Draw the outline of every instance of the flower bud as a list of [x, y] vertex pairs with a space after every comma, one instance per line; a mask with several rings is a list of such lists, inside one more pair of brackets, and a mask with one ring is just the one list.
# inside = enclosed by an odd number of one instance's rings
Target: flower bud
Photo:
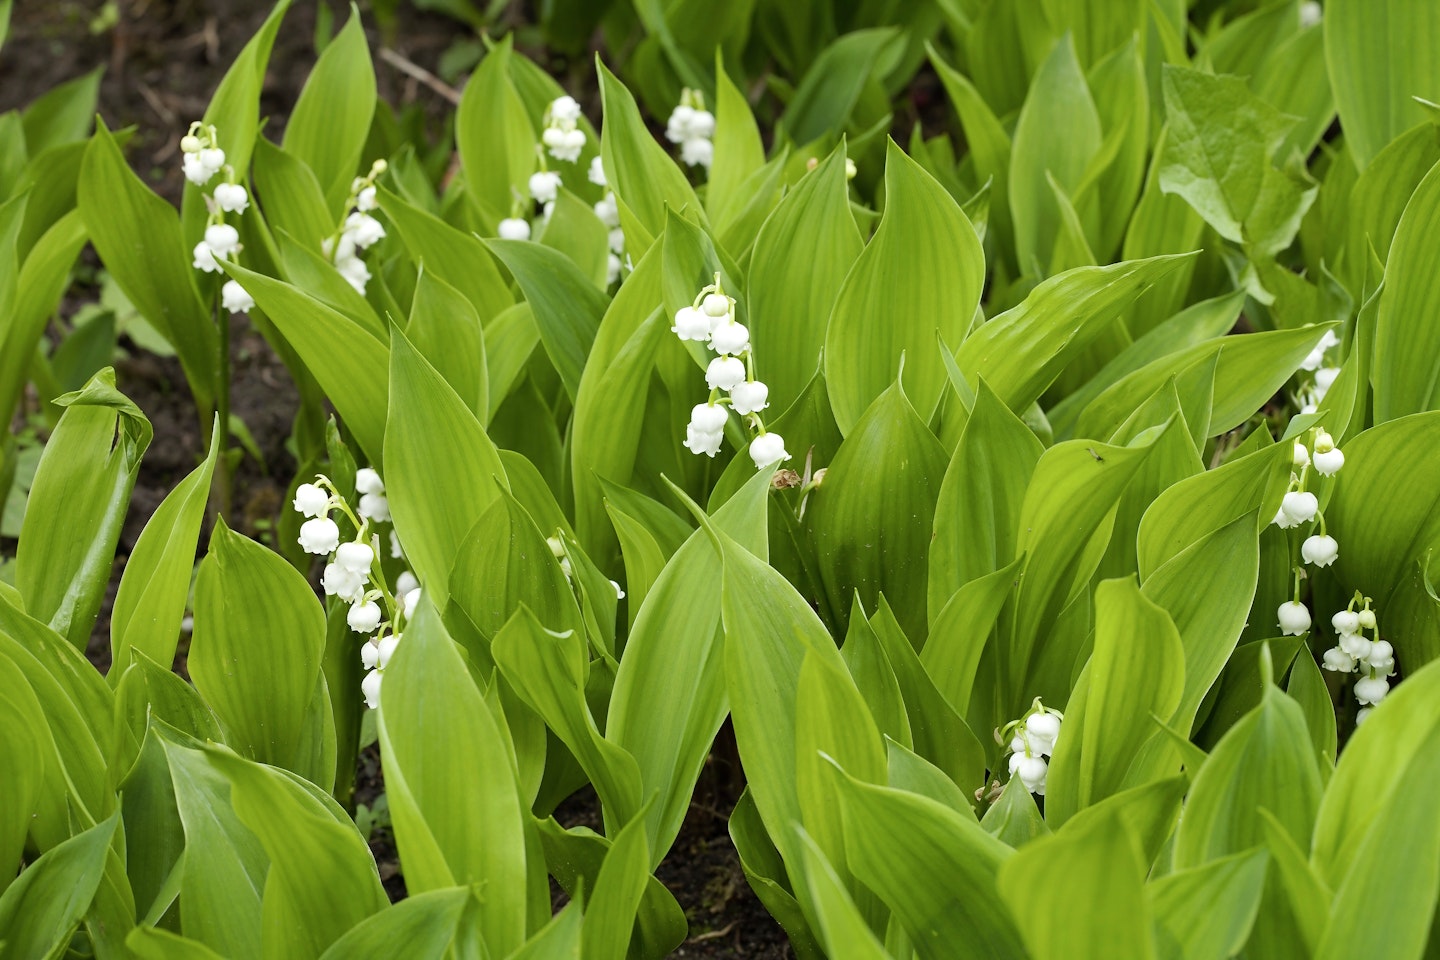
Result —
[[233, 314], [247, 313], [256, 306], [253, 299], [236, 280], [227, 280], [221, 290], [223, 308]]
[[762, 411], [768, 407], [768, 386], [761, 381], [747, 381], [736, 385], [730, 393], [733, 408], [737, 414], [743, 415]]
[[566, 550], [563, 542], [558, 536], [549, 536], [546, 541], [554, 557], [558, 560], [566, 556]]
[[731, 313], [731, 304], [729, 298], [717, 293], [710, 293], [703, 299], [701, 308], [708, 317], [715, 318], [722, 318]]
[[783, 439], [778, 433], [768, 432], [759, 435], [750, 443], [749, 452], [758, 470], [763, 469], [776, 463], [790, 459], [790, 456], [784, 447]]
[[369, 634], [376, 630], [381, 620], [381, 608], [371, 600], [353, 604], [347, 614], [347, 623], [352, 631], [363, 634]]
[[191, 154], [198, 153], [201, 149], [201, 143], [199, 139], [193, 135], [188, 134], [183, 136], [180, 142], [180, 147], [181, 151], [187, 154]]
[[1334, 538], [1327, 535], [1312, 535], [1303, 542], [1301, 548], [1301, 555], [1304, 562], [1320, 567], [1326, 567], [1333, 563], [1338, 556], [1338, 543]]
[[1304, 444], [1298, 441], [1294, 443], [1292, 462], [1293, 466], [1297, 468], [1302, 468], [1310, 464], [1310, 459], [1309, 453]]
[[373, 670], [361, 681], [361, 690], [367, 705], [371, 709], [379, 709], [380, 703], [381, 673], [377, 670]]
[[1311, 616], [1305, 605], [1297, 601], [1292, 600], [1281, 604], [1277, 610], [1278, 623], [1285, 635], [1301, 635], [1311, 628]]
[[746, 365], [740, 360], [733, 357], [716, 357], [710, 361], [706, 373], [707, 385], [712, 389], [728, 391], [746, 379]]
[[329, 504], [329, 495], [320, 487], [311, 483], [302, 483], [297, 487], [293, 503], [294, 509], [308, 517], [320, 517], [326, 514]]
[[1363, 629], [1373, 630], [1376, 629], [1377, 623], [1374, 611], [1367, 607], [1358, 612], [1359, 624]]
[[526, 220], [518, 218], [507, 218], [500, 221], [498, 228], [499, 238], [509, 240], [529, 240], [531, 235], [531, 226]]
[[307, 553], [326, 555], [335, 550], [339, 542], [339, 530], [335, 522], [325, 516], [308, 520], [302, 525], [299, 533], [298, 542]]
[[671, 330], [682, 340], [686, 340], [702, 342], [708, 341], [710, 334], [710, 321], [700, 310], [687, 306], [677, 311]]

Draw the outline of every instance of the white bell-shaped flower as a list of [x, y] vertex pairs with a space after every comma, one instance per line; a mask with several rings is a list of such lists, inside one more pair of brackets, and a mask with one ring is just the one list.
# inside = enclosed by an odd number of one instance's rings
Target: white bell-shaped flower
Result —
[[1048, 773], [1048, 765], [1045, 760], [1038, 756], [1028, 756], [1021, 754], [1013, 754], [1009, 763], [1012, 776], [1018, 776], [1028, 791], [1041, 796], [1045, 795], [1045, 786]]
[[1348, 609], [1339, 611], [1332, 616], [1331, 621], [1332, 627], [1337, 635], [1353, 634], [1358, 633], [1361, 627], [1359, 614]]
[[575, 124], [580, 120], [582, 113], [579, 103], [572, 97], [568, 95], [563, 95], [550, 103], [549, 112], [552, 120], [567, 124]]
[[182, 158], [182, 168], [185, 178], [190, 182], [198, 186], [203, 186], [213, 177], [216, 171], [208, 169], [201, 160], [198, 152], [188, 153]]
[[362, 576], [368, 576], [374, 559], [374, 552], [371, 546], [363, 542], [355, 541], [339, 545], [335, 552], [335, 560], [344, 568]]
[[297, 487], [293, 503], [294, 510], [308, 517], [321, 517], [326, 513], [330, 505], [329, 495], [320, 487], [311, 483], [302, 483]]
[[417, 587], [404, 595], [402, 600], [404, 617], [408, 620], [413, 617], [417, 608], [422, 595], [421, 589]]
[[1343, 452], [1339, 449], [1332, 446], [1328, 449], [1323, 450], [1317, 441], [1315, 452], [1313, 456], [1313, 464], [1316, 471], [1323, 476], [1331, 476], [1338, 472], [1344, 465], [1345, 460]]
[[618, 204], [613, 193], [607, 192], [604, 197], [593, 205], [593, 210], [597, 217], [609, 228], [616, 228], [620, 225], [619, 217]]
[[1303, 443], [1296, 441], [1294, 444], [1292, 462], [1293, 466], [1298, 469], [1310, 465], [1310, 459], [1309, 452]]
[[347, 614], [347, 623], [352, 631], [363, 634], [370, 634], [378, 628], [382, 615], [380, 607], [374, 601], [364, 601], [352, 605]]
[[376, 209], [378, 205], [377, 196], [377, 190], [375, 186], [371, 185], [361, 189], [357, 195], [356, 200], [356, 208], [362, 212], [368, 212]]
[[372, 493], [366, 493], [360, 497], [356, 512], [363, 518], [378, 522], [385, 522], [390, 520], [390, 515], [387, 498], [383, 495]]
[[701, 109], [693, 111], [688, 124], [688, 133], [690, 137], [713, 138], [716, 128], [716, 119], [710, 111]]
[[1366, 638], [1360, 634], [1345, 634], [1338, 637], [1338, 645], [1346, 653], [1357, 660], [1368, 660], [1373, 652], [1374, 641]]
[[204, 235], [205, 243], [210, 249], [213, 255], [220, 258], [229, 258], [241, 249], [239, 234], [235, 227], [228, 224], [220, 223], [207, 226]]
[[733, 408], [737, 414], [743, 415], [760, 412], [768, 407], [768, 388], [765, 383], [758, 381], [746, 381], [736, 385], [730, 392], [730, 396]]
[[704, 313], [690, 306], [680, 308], [675, 315], [671, 331], [682, 340], [705, 342], [710, 339], [710, 320]]
[[606, 287], [613, 285], [620, 278], [622, 270], [622, 262], [618, 256], [612, 252], [607, 255], [607, 268]]
[[326, 517], [319, 517], [305, 521], [300, 528], [298, 542], [307, 553], [326, 555], [334, 551], [339, 543], [339, 529], [335, 522]]
[[1357, 613], [1358, 621], [1361, 628], [1369, 630], [1374, 630], [1377, 626], [1377, 621], [1374, 611], [1367, 607]]
[[404, 570], [396, 577], [395, 588], [396, 594], [402, 596], [419, 587], [419, 582], [415, 575], [409, 570]]
[[690, 423], [696, 430], [707, 433], [722, 431], [728, 419], [728, 414], [724, 407], [717, 404], [698, 404], [692, 408]]
[[335, 267], [344, 279], [359, 293], [363, 295], [370, 279], [371, 275], [366, 265], [359, 257], [352, 255], [350, 256], [336, 259]]
[[381, 674], [379, 670], [371, 670], [361, 682], [361, 690], [367, 705], [371, 709], [378, 709], [380, 705]]
[[242, 214], [248, 208], [249, 202], [247, 191], [243, 185], [231, 183], [223, 183], [216, 186], [213, 194], [216, 204], [222, 211]]
[[696, 112], [693, 107], [682, 103], [676, 106], [667, 121], [666, 137], [670, 142], [678, 144], [691, 135], [691, 125]]
[[377, 471], [369, 467], [364, 467], [356, 470], [355, 485], [358, 494], [382, 494], [386, 491], [383, 481]]
[[200, 150], [198, 155], [200, 162], [208, 172], [212, 176], [223, 168], [226, 161], [226, 155], [224, 151], [216, 146]]
[[323, 572], [321, 582], [326, 595], [338, 597], [347, 602], [354, 603], [363, 598], [365, 577], [337, 563], [333, 562], [326, 565]]
[[507, 218], [500, 221], [498, 225], [498, 234], [501, 239], [512, 240], [529, 240], [531, 236], [531, 226], [526, 220], [518, 218]]
[[706, 374], [707, 385], [713, 390], [728, 391], [746, 379], [746, 370], [744, 362], [734, 357], [723, 356], [712, 359], [707, 367]]
[[1389, 682], [1383, 677], [1365, 677], [1356, 681], [1354, 692], [1357, 700], [1362, 704], [1371, 705], [1377, 704], [1383, 700], [1389, 691]]
[[776, 463], [791, 459], [790, 454], [785, 450], [783, 438], [779, 434], [772, 432], [767, 432], [759, 435], [753, 439], [748, 450], [758, 470], [763, 469]]
[[596, 155], [591, 161], [587, 173], [587, 177], [590, 183], [603, 187], [608, 186], [608, 181], [605, 174], [601, 155]]
[[1296, 525], [1305, 523], [1313, 520], [1318, 512], [1318, 500], [1314, 494], [1308, 491], [1290, 491], [1283, 496], [1281, 507], [1282, 512]]
[[395, 652], [401, 639], [401, 635], [392, 633], [380, 639], [378, 643], [378, 655], [377, 662], [380, 669], [385, 669], [393, 658]]
[[[625, 238], [623, 229], [619, 227], [610, 230], [607, 240], [610, 251], [617, 254], [623, 253], [625, 246]], [[629, 258], [627, 255], [627, 268], [633, 270], [633, 264], [629, 264]]]
[[1312, 535], [1302, 542], [1301, 555], [1304, 562], [1320, 567], [1325, 567], [1334, 563], [1338, 556], [1338, 543], [1334, 538], [1328, 535]]
[[207, 243], [203, 240], [194, 247], [192, 252], [193, 258], [192, 264], [193, 268], [208, 273], [218, 273], [221, 269], [216, 260], [213, 252]]
[[750, 349], [749, 334], [748, 330], [744, 325], [737, 322], [726, 322], [719, 325], [712, 330], [710, 336], [710, 346], [717, 354], [737, 356], [742, 355]]
[[1060, 719], [1050, 712], [1033, 713], [1026, 721], [1026, 731], [1032, 752], [1048, 756], [1053, 753], [1056, 740], [1061, 728]]
[[712, 293], [705, 296], [702, 302], [701, 309], [707, 317], [718, 320], [729, 316], [732, 311], [732, 304], [730, 298], [717, 293]]
[[1285, 635], [1300, 635], [1311, 629], [1311, 616], [1307, 607], [1302, 603], [1293, 600], [1281, 604], [1277, 610], [1277, 617], [1279, 625]]
[[697, 430], [693, 423], [687, 426], [687, 435], [683, 445], [697, 455], [716, 456], [722, 447], [724, 435], [722, 430], [709, 431]]
[[560, 174], [552, 171], [539, 171], [529, 177], [529, 190], [532, 198], [536, 201], [542, 203], [547, 203], [556, 199], [561, 182]]
[[1338, 367], [1321, 367], [1315, 371], [1315, 390], [1318, 396], [1323, 398], [1333, 384], [1342, 370]]
[[362, 644], [361, 651], [362, 667], [367, 670], [372, 670], [376, 668], [378, 663], [378, 648], [375, 643], [368, 641]]
[[1394, 649], [1390, 642], [1383, 640], [1377, 640], [1372, 642], [1368, 663], [1378, 670], [1388, 667], [1393, 669], [1394, 659]]
[[699, 137], [692, 137], [683, 141], [681, 145], [681, 161], [689, 166], [702, 166], [708, 169], [713, 163], [714, 148], [711, 140]]
[[365, 213], [356, 212], [351, 214], [346, 221], [345, 231], [351, 236], [357, 248], [362, 249], [367, 248], [386, 236], [386, 232], [382, 224], [375, 218]]
[[1344, 673], [1353, 672], [1356, 662], [1353, 658], [1338, 647], [1333, 647], [1326, 650], [1322, 657], [1322, 667], [1328, 671]]
[[223, 308], [233, 314], [247, 313], [256, 306], [254, 300], [236, 280], [227, 280], [222, 287], [221, 292]]

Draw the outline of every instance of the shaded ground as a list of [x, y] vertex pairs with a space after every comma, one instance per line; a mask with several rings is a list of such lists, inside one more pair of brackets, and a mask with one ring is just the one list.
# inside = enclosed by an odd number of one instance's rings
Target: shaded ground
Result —
[[[109, 3], [56, 0], [17, 3], [9, 38], [0, 54], [0, 112], [21, 107], [52, 87], [104, 64], [98, 110], [111, 127], [137, 126], [128, 151], [133, 167], [163, 196], [177, 203], [181, 187], [177, 143], [189, 122], [200, 116], [227, 66], [269, 12], [270, 3], [237, 0], [126, 0], [114, 6], [119, 18], [108, 28], [103, 21]], [[782, 959], [791, 955], [785, 936], [748, 888], [725, 827], [735, 797], [733, 778], [725, 761], [715, 761], [702, 783], [671, 855], [657, 872], [691, 919], [692, 938], [674, 954], [681, 957]], [[109, 616], [120, 571], [146, 521], [166, 495], [202, 458], [201, 434], [188, 387], [177, 360], [145, 353], [122, 339], [127, 356], [116, 361], [118, 387], [141, 407], [154, 426], [154, 440], [144, 458], [117, 552], [115, 572], [88, 652], [100, 669], [109, 668]], [[283, 506], [284, 491], [297, 465], [285, 446], [298, 401], [290, 375], [262, 338], [240, 319], [231, 343], [233, 411], [246, 423], [259, 448], [261, 461], [246, 455], [235, 476], [235, 527], [263, 541]], [[313, 63], [316, 8], [330, 0], [295, 3], [278, 38], [262, 93], [261, 114], [270, 118], [266, 133], [275, 138]], [[426, 70], [439, 71], [441, 58], [468, 29], [440, 16], [419, 14], [406, 2], [387, 46]], [[379, 93], [395, 106], [417, 101], [438, 115], [450, 107], [424, 83], [376, 58]], [[390, 831], [382, 826], [371, 837], [385, 889], [396, 899], [406, 893]], [[359, 757], [356, 799], [371, 805], [384, 789], [377, 753], [372, 746]], [[556, 812], [563, 825], [598, 824], [599, 807], [587, 788]], [[99, 296], [95, 284], [79, 281], [61, 306], [65, 317]], [[336, 28], [344, 21], [346, 6], [330, 1]], [[184, 673], [187, 642], [182, 639], [175, 668]], [[76, 276], [93, 276], [94, 256], [87, 251], [84, 268]]]

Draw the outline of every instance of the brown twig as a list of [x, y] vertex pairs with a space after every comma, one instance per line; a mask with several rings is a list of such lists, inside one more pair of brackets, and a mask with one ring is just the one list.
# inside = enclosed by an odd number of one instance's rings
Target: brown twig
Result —
[[733, 921], [723, 928], [718, 930], [711, 931], [691, 937], [686, 940], [686, 945], [692, 945], [714, 939], [719, 939], [729, 934], [737, 925], [739, 921]]
[[426, 86], [452, 104], [459, 105], [462, 94], [436, 76], [395, 51], [383, 46], [378, 52], [380, 58], [403, 73]]

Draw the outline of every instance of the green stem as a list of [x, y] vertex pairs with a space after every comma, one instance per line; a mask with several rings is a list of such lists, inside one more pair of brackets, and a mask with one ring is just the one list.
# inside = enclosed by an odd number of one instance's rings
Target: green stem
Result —
[[219, 461], [216, 472], [218, 480], [218, 513], [228, 524], [231, 520], [233, 503], [233, 481], [230, 458], [230, 434], [229, 425], [231, 398], [231, 372], [229, 360], [230, 325], [230, 312], [221, 306], [216, 310], [218, 333], [218, 356], [216, 396], [217, 429], [221, 430]]

